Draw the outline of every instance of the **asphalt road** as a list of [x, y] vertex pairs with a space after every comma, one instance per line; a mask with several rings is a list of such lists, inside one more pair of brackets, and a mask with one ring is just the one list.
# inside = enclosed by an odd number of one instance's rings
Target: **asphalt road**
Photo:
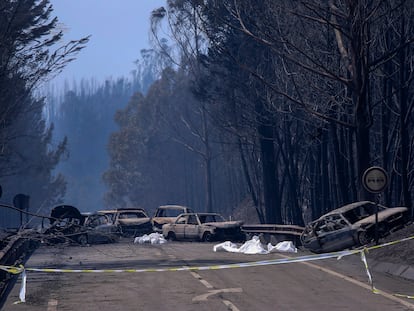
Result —
[[[414, 310], [414, 301], [394, 296], [392, 294], [414, 294], [413, 282], [400, 279], [373, 272], [375, 287], [381, 290], [379, 294], [373, 294], [367, 280], [366, 270], [357, 254], [339, 259], [328, 259], [312, 262], [199, 271], [138, 272], [66, 273], [27, 272], [26, 303], [12, 304], [19, 300], [20, 278], [14, 287], [2, 309], [11, 311], [20, 310], [41, 311], [70, 310], [172, 310], [176, 311], [195, 310], [282, 310], [357, 310], [372, 311]], [[173, 242], [161, 245], [136, 245], [128, 238], [119, 243], [98, 245], [87, 247], [40, 247], [25, 265], [31, 268], [101, 269], [132, 269], [205, 266], [281, 258], [285, 256], [302, 256], [308, 253], [287, 254], [249, 255], [220, 252], [213, 252], [214, 243]]]

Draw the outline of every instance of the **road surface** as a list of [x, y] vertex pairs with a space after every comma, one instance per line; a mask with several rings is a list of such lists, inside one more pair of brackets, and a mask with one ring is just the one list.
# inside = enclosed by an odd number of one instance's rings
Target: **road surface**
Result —
[[[205, 310], [241, 310], [280, 310], [284, 311], [317, 310], [356, 310], [373, 311], [414, 310], [414, 300], [395, 297], [392, 293], [413, 294], [414, 289], [413, 282], [391, 277], [373, 272], [375, 287], [382, 291], [378, 294], [373, 294], [369, 285], [365, 268], [357, 254], [339, 259], [328, 259], [312, 262], [199, 271], [138, 272], [103, 272], [99, 273], [85, 272], [68, 273], [44, 272], [27, 272], [26, 303], [13, 304], [19, 300], [20, 277], [1, 310], [13, 311], [98, 310], [162, 310], [166, 311]], [[132, 239], [123, 239], [119, 243], [96, 245], [88, 247], [73, 246], [65, 247], [40, 247], [26, 263], [26, 267], [35, 268], [96, 269], [133, 269], [206, 266], [282, 258], [286, 256], [301, 256], [309, 253], [285, 254], [250, 255], [222, 252], [213, 252], [214, 243], [174, 242], [158, 245], [134, 245]]]

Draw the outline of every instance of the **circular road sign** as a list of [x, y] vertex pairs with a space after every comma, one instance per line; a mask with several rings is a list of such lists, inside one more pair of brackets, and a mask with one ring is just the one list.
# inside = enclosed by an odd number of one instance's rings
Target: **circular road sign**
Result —
[[363, 185], [366, 190], [372, 193], [379, 193], [383, 191], [386, 187], [388, 184], [388, 176], [386, 172], [383, 168], [379, 167], [370, 167], [364, 172], [362, 180]]

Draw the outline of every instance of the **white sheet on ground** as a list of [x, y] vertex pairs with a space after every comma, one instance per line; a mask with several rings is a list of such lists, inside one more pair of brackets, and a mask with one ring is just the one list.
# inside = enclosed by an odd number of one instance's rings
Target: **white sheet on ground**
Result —
[[215, 253], [216, 252], [223, 251], [238, 253], [249, 254], [268, 254], [272, 252], [292, 252], [296, 253], [297, 249], [294, 245], [292, 241], [285, 241], [277, 243], [274, 247], [270, 242], [267, 246], [267, 249], [265, 249], [258, 236], [254, 236], [251, 240], [246, 241], [244, 244], [239, 247], [234, 243], [228, 241], [215, 245], [213, 249]]
[[153, 233], [149, 234], [146, 234], [142, 236], [138, 237], [135, 238], [134, 241], [135, 244], [142, 244], [146, 243], [155, 244], [163, 244], [167, 242], [163, 235], [159, 233]]

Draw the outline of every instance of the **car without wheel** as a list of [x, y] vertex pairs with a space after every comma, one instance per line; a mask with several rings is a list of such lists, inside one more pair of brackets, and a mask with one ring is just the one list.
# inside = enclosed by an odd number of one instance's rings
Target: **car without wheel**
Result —
[[111, 216], [112, 223], [116, 225], [121, 235], [127, 237], [136, 236], [152, 232], [152, 227], [150, 219], [147, 214], [145, 210], [141, 208], [118, 208], [120, 209], [108, 210], [102, 210], [98, 212]]
[[[360, 201], [349, 204], [325, 214], [316, 220], [308, 224], [305, 228], [301, 236], [301, 242], [303, 246], [313, 252], [318, 253], [337, 251], [343, 250], [349, 248], [363, 246], [375, 240], [378, 234], [378, 238], [382, 238], [399, 229], [403, 228], [408, 221], [408, 209], [405, 207], [396, 207], [390, 208], [368, 201]], [[376, 226], [376, 210], [378, 207], [378, 221]]]
[[245, 241], [245, 236], [241, 229], [242, 221], [226, 221], [220, 214], [214, 213], [185, 213], [178, 216], [174, 223], [163, 225], [162, 230], [164, 237], [170, 240], [192, 240], [209, 242], [214, 241], [222, 241], [226, 240], [241, 241]]

